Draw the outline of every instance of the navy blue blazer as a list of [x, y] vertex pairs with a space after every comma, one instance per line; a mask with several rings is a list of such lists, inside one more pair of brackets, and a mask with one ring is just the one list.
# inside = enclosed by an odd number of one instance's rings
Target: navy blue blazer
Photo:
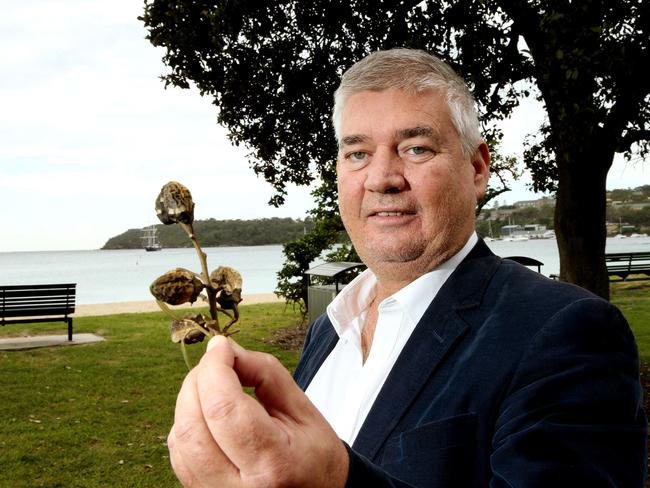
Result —
[[[590, 487], [643, 487], [646, 472], [647, 424], [643, 410], [636, 343], [625, 319], [614, 306], [579, 287], [553, 281], [516, 263], [496, 257], [481, 240], [442, 287], [417, 326], [390, 373], [353, 445], [347, 446], [350, 456], [349, 487]], [[339, 339], [325, 314], [312, 324], [294, 377], [304, 390]]]

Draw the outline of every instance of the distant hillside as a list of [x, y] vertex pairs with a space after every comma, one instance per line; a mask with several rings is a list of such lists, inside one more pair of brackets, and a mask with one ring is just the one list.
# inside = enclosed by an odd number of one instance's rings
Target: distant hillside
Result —
[[[650, 185], [643, 185], [635, 188], [607, 190], [606, 222], [608, 235], [640, 233], [650, 233]], [[477, 220], [477, 230], [480, 236], [499, 236], [501, 227], [511, 224], [539, 224], [544, 225], [549, 229], [553, 229], [554, 223], [554, 199], [540, 199], [536, 201], [519, 202], [509, 206], [496, 206], [482, 209]]]
[[[218, 220], [212, 219], [195, 221], [194, 228], [202, 247], [263, 245], [272, 244], [283, 244], [296, 239], [312, 228], [313, 224], [312, 219], [271, 218], [267, 219], [243, 220]], [[167, 225], [157, 224], [159, 238], [163, 248], [191, 247], [191, 243], [187, 236], [178, 225]], [[101, 249], [135, 249], [143, 247], [142, 237], [144, 229], [130, 229], [125, 232], [109, 239]]]

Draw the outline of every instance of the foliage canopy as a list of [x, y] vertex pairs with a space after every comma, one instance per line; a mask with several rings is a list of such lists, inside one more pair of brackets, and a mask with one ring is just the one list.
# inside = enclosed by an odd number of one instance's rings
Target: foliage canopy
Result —
[[[561, 277], [606, 296], [608, 292], [604, 261], [605, 179], [615, 153], [643, 157], [648, 154], [650, 134], [649, 92], [643, 71], [649, 60], [650, 2], [639, 0], [583, 0], [579, 2], [566, 0], [467, 0], [445, 1], [398, 0], [333, 0], [254, 2], [227, 0], [145, 0], [144, 21], [150, 42], [167, 50], [163, 60], [171, 70], [163, 78], [167, 84], [186, 88], [194, 84], [219, 107], [219, 122], [228, 128], [233, 141], [250, 147], [252, 168], [276, 189], [272, 204], [282, 204], [288, 182], [305, 185], [318, 178], [316, 218], [336, 218], [334, 174], [336, 146], [329, 122], [332, 95], [343, 70], [373, 50], [400, 46], [421, 48], [445, 58], [469, 83], [476, 95], [486, 137], [494, 151], [502, 137], [495, 124], [510, 115], [523, 96], [536, 96], [544, 105], [549, 118], [529, 140], [523, 161], [532, 174], [535, 190], [557, 191], [556, 229], [562, 265]], [[513, 159], [496, 157], [494, 170], [512, 171]], [[505, 190], [503, 180], [489, 195]]]

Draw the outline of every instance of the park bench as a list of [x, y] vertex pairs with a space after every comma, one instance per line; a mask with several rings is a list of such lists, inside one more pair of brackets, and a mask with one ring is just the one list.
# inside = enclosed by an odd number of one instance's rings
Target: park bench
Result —
[[[631, 252], [607, 253], [605, 257], [607, 267], [607, 271], [611, 281], [633, 281], [650, 279], [650, 251], [645, 252]], [[628, 277], [634, 275], [633, 279]]]
[[27, 323], [39, 323], [61, 321], [66, 322], [68, 326], [68, 340], [72, 342], [72, 319], [69, 315], [75, 312], [75, 304], [76, 284], [67, 284], [16, 285], [0, 286], [0, 317], [1, 325]]

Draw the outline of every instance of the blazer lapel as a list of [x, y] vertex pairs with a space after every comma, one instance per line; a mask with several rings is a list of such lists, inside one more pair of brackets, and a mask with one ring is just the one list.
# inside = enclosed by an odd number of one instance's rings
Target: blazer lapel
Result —
[[294, 374], [294, 379], [301, 389], [306, 390], [309, 384], [322, 364], [334, 348], [339, 339], [337, 334], [329, 319], [325, 314], [320, 320], [322, 320], [313, 338], [309, 338], [306, 342], [307, 348], [303, 352], [303, 356]]
[[430, 305], [407, 342], [385, 382], [353, 444], [354, 449], [370, 459], [373, 458], [411, 405], [417, 398], [419, 392], [455, 343], [462, 337], [468, 327], [459, 314], [461, 310], [478, 306], [489, 280], [499, 264], [499, 258], [493, 255], [481, 239], [470, 253], [449, 278]]

